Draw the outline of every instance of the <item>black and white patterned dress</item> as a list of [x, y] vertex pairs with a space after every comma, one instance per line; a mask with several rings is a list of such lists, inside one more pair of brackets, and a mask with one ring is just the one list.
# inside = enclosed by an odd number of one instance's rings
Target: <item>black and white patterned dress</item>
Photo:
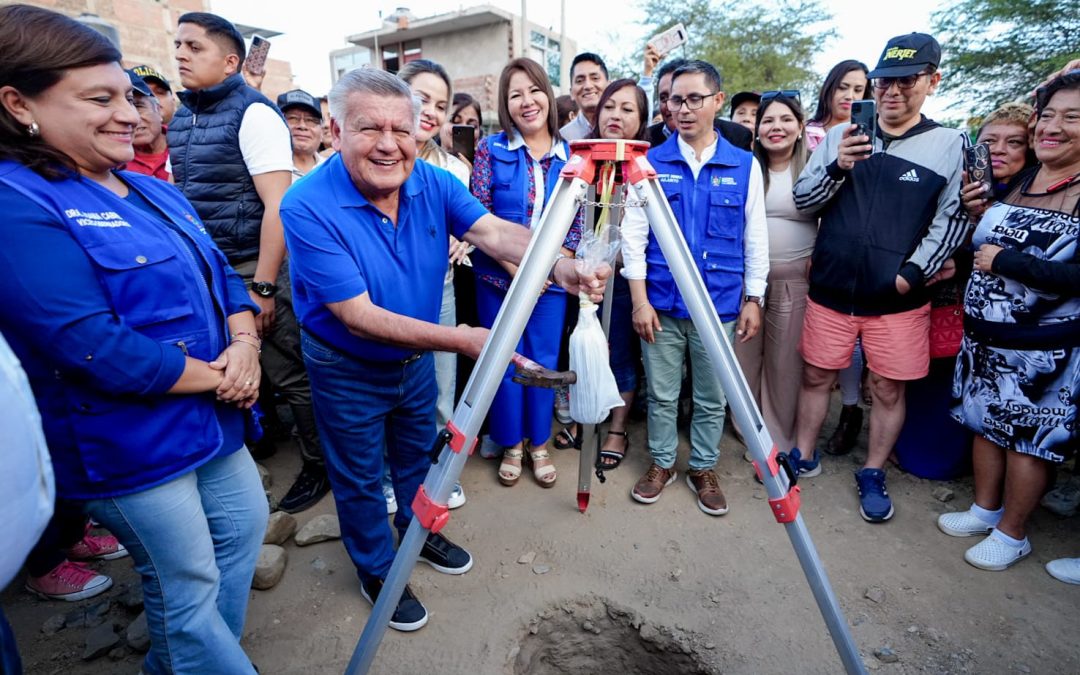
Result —
[[1080, 435], [1077, 411], [1080, 404], [1080, 255], [1078, 251], [1080, 180], [1052, 193], [1036, 194], [1025, 191], [1030, 177], [985, 213], [975, 232], [972, 245], [992, 244], [1003, 247], [993, 262], [993, 273], [974, 271], [965, 291], [965, 335], [955, 369], [953, 395], [961, 401], [952, 411], [954, 419], [1000, 446], [1054, 462], [1063, 462], [1075, 453]]

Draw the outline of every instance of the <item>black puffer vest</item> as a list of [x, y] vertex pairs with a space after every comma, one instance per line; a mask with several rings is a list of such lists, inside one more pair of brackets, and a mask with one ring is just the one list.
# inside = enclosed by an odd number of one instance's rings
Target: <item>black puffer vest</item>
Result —
[[253, 180], [246, 167], [239, 145], [239, 130], [245, 110], [254, 103], [263, 103], [277, 110], [270, 100], [246, 84], [241, 75], [234, 74], [218, 85], [198, 91], [185, 91], [178, 93], [182, 104], [168, 128], [168, 142], [172, 167], [176, 185], [193, 205], [217, 245], [234, 265], [258, 257], [261, 225], [264, 207], [256, 191]]

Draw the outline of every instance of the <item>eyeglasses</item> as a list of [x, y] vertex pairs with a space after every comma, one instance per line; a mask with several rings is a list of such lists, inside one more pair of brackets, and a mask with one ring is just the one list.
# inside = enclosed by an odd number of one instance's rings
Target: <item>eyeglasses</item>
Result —
[[667, 99], [666, 104], [667, 108], [673, 112], [678, 112], [685, 104], [688, 110], [696, 110], [702, 108], [706, 99], [715, 95], [718, 92], [714, 91], [704, 94], [691, 94], [685, 98], [680, 96], [671, 96]]
[[306, 126], [313, 127], [317, 127], [321, 125], [321, 120], [311, 115], [295, 114], [285, 114], [285, 118], [288, 124], [293, 125], [298, 125], [302, 123]]
[[781, 98], [792, 99], [801, 106], [801, 93], [797, 90], [770, 90], [761, 94], [760, 107], [763, 108], [771, 101]]
[[900, 90], [909, 90], [913, 88], [921, 77], [930, 74], [925, 72], [921, 72], [916, 74], [902, 77], [887, 77], [875, 78], [872, 85], [877, 89], [882, 91], [889, 90], [895, 83]]

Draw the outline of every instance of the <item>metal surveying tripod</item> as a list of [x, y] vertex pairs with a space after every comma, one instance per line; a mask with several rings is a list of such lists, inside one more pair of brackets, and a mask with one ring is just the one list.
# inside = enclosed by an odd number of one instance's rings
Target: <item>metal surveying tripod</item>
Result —
[[722, 328], [721, 323], [690, 251], [646, 155], [647, 142], [613, 141], [573, 141], [571, 159], [567, 162], [515, 276], [460, 401], [445, 429], [440, 432], [433, 450], [434, 462], [413, 502], [414, 518], [411, 522], [345, 673], [368, 673], [383, 636], [429, 532], [438, 532], [449, 520], [447, 500], [477, 442], [478, 433], [565, 236], [600, 169], [607, 161], [616, 163], [630, 192], [645, 209], [652, 229], [713, 365], [767, 492], [769, 504], [777, 521], [784, 525], [847, 673], [865, 673], [864, 666], [815, 548], [799, 512], [800, 490], [786, 454], [777, 452]]

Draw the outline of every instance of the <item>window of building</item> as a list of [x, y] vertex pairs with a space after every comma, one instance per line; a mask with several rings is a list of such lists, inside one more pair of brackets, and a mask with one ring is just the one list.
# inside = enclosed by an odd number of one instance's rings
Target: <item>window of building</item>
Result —
[[418, 40], [403, 43], [403, 63], [408, 63], [422, 58], [421, 42]]
[[408, 63], [422, 58], [421, 40], [414, 40], [403, 43], [394, 43], [385, 45], [381, 48], [383, 68], [388, 72], [396, 74], [401, 67]]
[[390, 73], [396, 74], [402, 65], [399, 58], [399, 45], [394, 45], [382, 47], [382, 54], [383, 68]]
[[559, 41], [552, 39], [538, 31], [531, 31], [529, 56], [544, 67], [553, 87], [559, 87], [561, 83], [561, 50]]
[[351, 70], [367, 65], [371, 62], [371, 53], [365, 48], [358, 48], [356, 50], [344, 53], [334, 54], [333, 59], [334, 81], [336, 82], [340, 77]]

